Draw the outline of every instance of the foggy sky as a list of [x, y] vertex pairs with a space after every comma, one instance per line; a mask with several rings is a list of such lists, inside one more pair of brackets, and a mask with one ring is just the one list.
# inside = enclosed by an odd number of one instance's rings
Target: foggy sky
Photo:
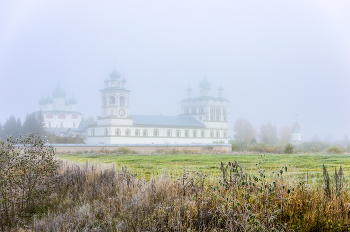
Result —
[[233, 125], [237, 118], [245, 118], [258, 128], [269, 121], [279, 128], [292, 125], [297, 114], [304, 140], [310, 140], [316, 133], [321, 140], [330, 134], [335, 140], [341, 140], [346, 132], [350, 136], [350, 1], [340, 1], [307, 0], [273, 1], [132, 1], [9, 1], [0, 1], [0, 122], [4, 123], [12, 113], [23, 120], [27, 112], [39, 110], [38, 99], [52, 92], [59, 82], [66, 91], [68, 100], [73, 94], [78, 102], [76, 108], [87, 116], [100, 116], [100, 91], [104, 86], [104, 80], [114, 67], [127, 79], [126, 88], [130, 89], [130, 114], [180, 115], [180, 101], [187, 96], [186, 89], [190, 85], [193, 90], [193, 96], [199, 95], [199, 82], [205, 77], [211, 84], [210, 96], [218, 96], [219, 85], [224, 87], [224, 97], [231, 101], [229, 119], [231, 137]]

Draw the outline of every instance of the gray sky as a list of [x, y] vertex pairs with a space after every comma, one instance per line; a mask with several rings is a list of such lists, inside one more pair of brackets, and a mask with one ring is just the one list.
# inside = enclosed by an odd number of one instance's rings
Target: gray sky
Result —
[[309, 141], [316, 133], [321, 140], [328, 134], [337, 140], [342, 139], [345, 133], [350, 134], [350, 1], [299, 0], [281, 1], [230, 1], [170, 1], [20, 1], [0, 1], [0, 122], [4, 122], [12, 114], [23, 119], [26, 113], [39, 109], [38, 100], [54, 89], [59, 81], [66, 92], [69, 99], [73, 93], [78, 102], [77, 108], [87, 116], [98, 116], [100, 112], [100, 93], [106, 73], [110, 73], [115, 65], [127, 81], [127, 88], [131, 90], [130, 109], [132, 114], [176, 115], [180, 113], [180, 101], [186, 97], [186, 88], [190, 85], [194, 91], [193, 95], [199, 95], [199, 83], [205, 75], [211, 86], [210, 95], [218, 96], [217, 88], [221, 85], [225, 88], [224, 96], [230, 101], [230, 132], [237, 118], [249, 119], [256, 128], [270, 121], [278, 127], [291, 126], [297, 113], [304, 139]]

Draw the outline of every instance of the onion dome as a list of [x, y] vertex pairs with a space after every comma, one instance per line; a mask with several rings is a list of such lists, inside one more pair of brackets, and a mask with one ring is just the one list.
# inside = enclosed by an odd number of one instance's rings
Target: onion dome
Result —
[[77, 101], [74, 97], [73, 95], [72, 97], [69, 101], [69, 104], [77, 104]]
[[126, 81], [124, 77], [121, 81], [122, 83], [126, 83]]
[[220, 90], [220, 92], [224, 90], [222, 86], [221, 85], [218, 89], [219, 92]]
[[191, 86], [190, 88], [189, 86], [187, 89], [188, 92], [191, 92], [192, 90]]
[[39, 105], [45, 105], [46, 103], [46, 101], [43, 96], [42, 97], [39, 101]]
[[65, 105], [69, 105], [70, 104], [68, 100], [66, 98], [65, 100]]
[[205, 78], [200, 84], [201, 85], [199, 85], [202, 89], [209, 90], [211, 85], [210, 84]]
[[115, 67], [114, 69], [110, 74], [110, 78], [113, 79], [118, 79], [122, 76], [121, 75], [116, 69]]
[[48, 95], [48, 96], [45, 100], [46, 104], [52, 104], [53, 103], [53, 99]]
[[52, 94], [53, 98], [65, 98], [66, 94], [64, 90], [60, 85], [59, 83], [58, 85], [55, 89]]
[[105, 84], [108, 84], [109, 82], [110, 81], [106, 78], [104, 81]]

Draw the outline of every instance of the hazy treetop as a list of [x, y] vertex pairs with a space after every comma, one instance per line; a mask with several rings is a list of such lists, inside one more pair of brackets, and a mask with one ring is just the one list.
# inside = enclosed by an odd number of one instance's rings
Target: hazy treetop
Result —
[[27, 113], [39, 109], [38, 102], [42, 95], [47, 96], [60, 82], [69, 100], [73, 95], [77, 100], [79, 110], [89, 116], [98, 116], [100, 111], [100, 94], [98, 90], [103, 88], [105, 78], [115, 67], [127, 81], [125, 86], [131, 90], [130, 109], [132, 114], [176, 115], [180, 113], [179, 101], [186, 97], [186, 90], [190, 85], [193, 90], [192, 96], [199, 96], [199, 84], [205, 76], [211, 86], [210, 95], [217, 96], [220, 85], [225, 88], [223, 96], [230, 101], [230, 134], [237, 118], [246, 118], [256, 127], [270, 122], [278, 128], [291, 127], [298, 113], [298, 120], [304, 139], [311, 139], [315, 133], [322, 139], [329, 134], [340, 141], [345, 133], [350, 134], [349, 102], [350, 96], [350, 1], [301, 0], [279, 1], [201, 1], [67, 1], [22, 1], [0, 1], [0, 106], [0, 122], [4, 123], [10, 115], [19, 116], [23, 119]]

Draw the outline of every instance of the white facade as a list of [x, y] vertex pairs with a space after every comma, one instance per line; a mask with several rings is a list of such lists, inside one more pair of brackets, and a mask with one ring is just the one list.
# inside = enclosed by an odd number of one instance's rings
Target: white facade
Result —
[[67, 131], [72, 128], [77, 130], [82, 120], [83, 115], [76, 110], [76, 106], [77, 102], [75, 98], [73, 97], [69, 100], [66, 99], [66, 94], [62, 87], [59, 84], [52, 93], [52, 99], [49, 95], [47, 98], [43, 98], [39, 100], [40, 107], [40, 111], [42, 112], [45, 122], [45, 127], [49, 133], [55, 133], [61, 136]]
[[115, 69], [110, 75], [110, 79], [105, 79], [105, 88], [101, 90], [101, 114], [96, 123], [88, 124], [86, 144], [193, 144], [228, 143], [228, 123], [227, 119], [229, 102], [222, 97], [223, 89], [219, 87], [219, 97], [213, 97], [209, 96], [210, 84], [205, 80], [200, 84], [201, 90], [201, 96], [193, 98], [191, 97], [192, 89], [188, 89], [188, 97], [181, 102], [181, 114], [177, 116], [159, 116], [129, 115], [129, 90], [125, 89], [125, 79], [120, 80], [121, 75]]
[[292, 132], [291, 135], [291, 139], [290, 144], [294, 145], [298, 145], [297, 146], [302, 144], [302, 137], [300, 129], [297, 127], [295, 127]]

